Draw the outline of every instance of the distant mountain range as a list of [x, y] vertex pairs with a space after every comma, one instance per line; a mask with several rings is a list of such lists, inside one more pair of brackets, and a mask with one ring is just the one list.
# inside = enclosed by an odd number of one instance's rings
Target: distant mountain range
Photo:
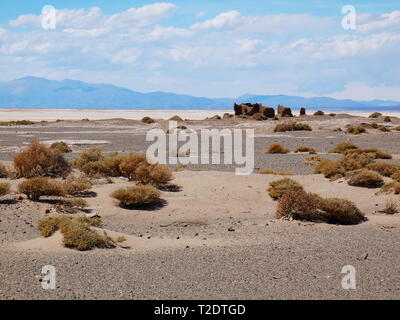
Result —
[[400, 110], [400, 102], [387, 100], [358, 101], [350, 100], [338, 100], [333, 98], [323, 97], [304, 98], [299, 96], [277, 95], [257, 95], [247, 94], [236, 99], [228, 98], [207, 98], [163, 92], [142, 93], [108, 84], [93, 84], [72, 80], [54, 81], [36, 77], [27, 77], [0, 84], [0, 108], [50, 108], [81, 109], [85, 108], [102, 109], [212, 109], [231, 109], [234, 103], [250, 102], [255, 103], [257, 102], [267, 106], [276, 106], [280, 104], [297, 109], [303, 107], [312, 109], [351, 110]]

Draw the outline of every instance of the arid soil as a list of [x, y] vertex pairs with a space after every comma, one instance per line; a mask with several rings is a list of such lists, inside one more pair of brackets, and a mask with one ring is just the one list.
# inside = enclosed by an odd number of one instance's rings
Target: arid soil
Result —
[[[394, 127], [400, 125], [400, 120], [393, 118], [391, 123], [346, 115], [316, 117], [310, 116], [295, 120], [310, 123], [314, 131], [273, 133], [277, 120], [260, 121], [237, 119], [184, 121], [183, 125], [195, 130], [203, 128], [255, 128], [255, 172], [247, 176], [234, 175], [235, 165], [191, 165], [181, 170], [172, 165], [175, 188], [162, 191], [163, 203], [158, 207], [145, 210], [121, 208], [109, 195], [113, 190], [131, 183], [122, 178], [113, 178], [111, 183], [103, 179], [95, 180], [93, 196], [87, 198], [90, 213], [97, 213], [104, 220], [104, 228], [111, 237], [125, 236], [128, 248], [96, 249], [85, 253], [61, 247], [61, 234], [57, 233], [49, 238], [41, 238], [36, 228], [38, 221], [44, 217], [58, 214], [54, 208], [55, 199], [44, 198], [38, 202], [29, 201], [15, 191], [20, 180], [11, 180], [13, 194], [1, 198], [0, 209], [0, 299], [398, 299], [400, 284], [400, 231], [400, 214], [388, 215], [380, 213], [389, 198], [400, 200], [400, 196], [379, 194], [379, 190], [349, 186], [342, 178], [333, 182], [320, 175], [312, 174], [312, 167], [304, 164], [304, 159], [310, 154], [265, 154], [271, 143], [280, 143], [292, 150], [302, 145], [313, 147], [321, 157], [339, 157], [326, 152], [339, 142], [350, 141], [362, 147], [375, 147], [392, 154], [395, 161], [400, 159], [400, 132], [394, 131], [386, 133], [369, 128], [366, 134], [354, 135], [333, 131], [349, 124], [376, 122]], [[168, 122], [163, 119], [147, 125], [135, 120], [112, 119], [108, 120], [51, 122], [25, 126], [0, 127], [0, 158], [9, 166], [14, 155], [34, 138], [46, 143], [61, 140], [69, 142], [73, 151], [68, 157], [76, 157], [80, 151], [95, 147], [107, 151], [145, 151], [150, 142], [145, 142], [145, 133], [151, 128], [167, 128]], [[302, 184], [306, 191], [317, 193], [324, 197], [337, 197], [352, 200], [369, 220], [357, 225], [348, 226], [296, 221], [283, 221], [275, 218], [276, 203], [266, 193], [269, 182], [282, 177], [256, 173], [261, 169], [294, 172], [292, 178]], [[54, 265], [57, 271], [57, 289], [44, 291], [41, 286], [41, 270], [44, 265]], [[342, 288], [342, 268], [347, 264], [356, 267], [357, 289], [347, 290]]]

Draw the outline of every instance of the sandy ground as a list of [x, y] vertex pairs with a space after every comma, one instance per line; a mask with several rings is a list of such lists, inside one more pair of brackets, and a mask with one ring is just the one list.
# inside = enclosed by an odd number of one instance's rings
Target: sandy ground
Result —
[[[399, 200], [400, 196], [376, 194], [378, 190], [352, 187], [342, 180], [331, 182], [320, 175], [312, 174], [312, 169], [303, 163], [305, 155], [292, 153], [284, 155], [266, 155], [265, 151], [271, 142], [279, 142], [292, 149], [304, 144], [315, 147], [322, 156], [335, 144], [342, 141], [352, 141], [362, 146], [377, 147], [394, 154], [395, 160], [400, 158], [399, 144], [400, 132], [387, 133], [373, 132], [359, 136], [333, 132], [334, 128], [370, 120], [342, 115], [334, 119], [309, 117], [302, 119], [312, 125], [314, 131], [279, 134], [273, 134], [274, 121], [258, 122], [233, 119], [217, 121], [188, 121], [184, 124], [195, 129], [210, 127], [223, 128], [254, 128], [256, 133], [255, 146], [256, 167], [263, 169], [290, 170], [297, 174], [291, 177], [303, 184], [306, 190], [317, 193], [324, 197], [337, 197], [353, 200], [369, 220], [353, 227], [293, 221], [283, 221], [275, 219], [276, 204], [267, 194], [268, 183], [281, 177], [254, 173], [248, 176], [238, 176], [233, 173], [234, 166], [201, 165], [202, 171], [194, 171], [200, 166], [175, 171], [173, 183], [180, 187], [175, 192], [162, 190], [163, 206], [149, 210], [131, 210], [118, 207], [109, 194], [117, 188], [129, 185], [125, 180], [115, 177], [112, 184], [99, 180], [93, 187], [96, 196], [87, 198], [91, 212], [100, 215], [104, 222], [104, 229], [113, 237], [123, 235], [129, 248], [99, 249], [88, 252], [79, 252], [62, 247], [59, 232], [47, 239], [41, 238], [36, 229], [37, 222], [44, 217], [56, 214], [51, 199], [35, 202], [22, 199], [15, 193], [2, 199], [0, 206], [0, 299], [398, 299], [400, 283], [400, 250], [397, 245], [400, 240], [400, 215], [386, 215], [379, 213], [390, 197]], [[148, 126], [132, 120], [115, 119], [98, 121], [68, 121], [38, 125], [0, 128], [1, 158], [7, 161], [33, 137], [45, 142], [57, 140], [74, 140], [72, 158], [81, 151], [95, 146], [107, 151], [144, 151], [147, 146], [144, 140], [146, 129], [157, 127], [166, 128], [167, 122], [160, 121]], [[43, 290], [40, 283], [42, 266], [55, 265], [57, 272], [57, 289]], [[357, 289], [346, 290], [341, 287], [342, 267], [346, 265], [355, 266], [357, 274]], [[12, 189], [16, 190], [19, 180], [12, 180]], [[393, 119], [392, 126], [399, 125], [399, 119]]]

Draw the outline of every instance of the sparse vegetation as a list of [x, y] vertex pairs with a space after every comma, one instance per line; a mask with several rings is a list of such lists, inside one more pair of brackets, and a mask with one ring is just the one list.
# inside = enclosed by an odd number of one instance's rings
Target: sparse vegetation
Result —
[[307, 152], [311, 154], [316, 154], [316, 150], [314, 148], [306, 146], [301, 146], [297, 148], [294, 152], [296, 153], [300, 153]]
[[346, 151], [354, 149], [358, 149], [358, 146], [352, 143], [348, 142], [343, 142], [338, 144], [333, 148], [333, 149], [328, 152], [331, 153], [337, 153], [344, 154]]
[[373, 118], [374, 119], [378, 118], [382, 116], [382, 114], [378, 112], [376, 112], [372, 113], [369, 117], [369, 118]]
[[155, 119], [150, 118], [152, 117], [144, 116], [146, 117], [143, 117], [141, 121], [144, 123], [149, 124], [156, 122], [153, 120]]
[[400, 171], [393, 173], [391, 176], [392, 179], [398, 182], [400, 182]]
[[385, 193], [389, 193], [394, 192], [394, 194], [400, 194], [400, 182], [394, 181], [386, 183], [381, 189], [381, 192]]
[[121, 206], [129, 206], [138, 207], [149, 206], [155, 204], [160, 201], [160, 193], [157, 189], [150, 185], [140, 185], [138, 186], [134, 186], [123, 189], [119, 189], [115, 191], [111, 194], [111, 197], [119, 201]]
[[398, 213], [400, 210], [399, 202], [392, 198], [391, 198], [386, 201], [385, 208], [379, 212], [392, 215]]
[[379, 173], [384, 176], [389, 177], [396, 173], [400, 171], [400, 163], [381, 161], [377, 162], [374, 162], [367, 165], [367, 169], [375, 171]]
[[346, 153], [342, 158], [338, 160], [339, 165], [343, 167], [346, 172], [365, 168], [368, 164], [370, 164], [374, 159], [374, 155], [369, 153]]
[[55, 177], [59, 176], [63, 177], [68, 175], [71, 170], [70, 166], [63, 156], [61, 152], [55, 149], [49, 148], [37, 141], [32, 141], [25, 150], [18, 154], [14, 158], [14, 166], [18, 177], [23, 177], [28, 178], [32, 177], [47, 176]]
[[4, 196], [10, 193], [10, 184], [7, 182], [0, 182], [0, 197]]
[[314, 173], [319, 174], [323, 174], [326, 178], [330, 178], [331, 180], [335, 180], [343, 176], [345, 172], [344, 168], [343, 168], [337, 160], [325, 159], [321, 159], [316, 165], [314, 169]]
[[271, 197], [271, 198], [275, 200], [280, 198], [287, 192], [291, 190], [303, 190], [303, 188], [301, 184], [294, 180], [289, 178], [286, 178], [282, 179], [273, 181], [269, 184], [270, 186], [267, 191]]
[[352, 149], [345, 152], [345, 154], [353, 154], [351, 153], [363, 154], [361, 153], [369, 154], [375, 159], [392, 159], [392, 155], [388, 153], [383, 151], [376, 148], [359, 148], [357, 149]]
[[275, 129], [274, 127], [274, 132], [278, 132], [295, 131], [312, 131], [311, 127], [306, 123], [300, 123], [292, 121], [287, 121], [276, 125]]
[[0, 178], [4, 178], [8, 177], [9, 173], [8, 175], [8, 171], [4, 164], [0, 162]]
[[124, 156], [120, 164], [120, 168], [122, 175], [132, 181], [135, 180], [136, 174], [136, 170], [141, 163], [147, 163], [146, 156], [143, 154], [139, 154], [131, 153], [125, 156]]
[[367, 132], [366, 131], [366, 129], [362, 126], [360, 125], [356, 125], [358, 126], [350, 126], [346, 129], [346, 133], [348, 133], [356, 135], [363, 133]]
[[284, 176], [288, 176], [293, 175], [293, 172], [289, 171], [275, 171], [267, 169], [262, 169], [264, 170], [259, 170], [259, 173], [262, 174], [280, 175]]
[[383, 121], [386, 122], [391, 122], [391, 117], [387, 116], [385, 116]]
[[101, 234], [95, 230], [92, 230], [91, 227], [100, 227], [102, 223], [101, 219], [95, 218], [77, 217], [73, 217], [62, 215], [63, 216], [51, 217], [40, 220], [38, 224], [38, 230], [43, 237], [48, 237], [55, 233], [59, 229], [63, 236], [63, 244], [65, 247], [82, 251], [89, 250], [96, 248], [115, 248], [115, 241], [108, 236], [105, 231]]
[[250, 117], [250, 119], [260, 121], [268, 119], [263, 115], [260, 113], [256, 113]]
[[348, 182], [348, 184], [354, 186], [372, 188], [376, 188], [381, 187], [384, 183], [384, 181], [381, 175], [377, 172], [365, 169], [363, 169], [359, 171], [352, 174]]
[[320, 110], [319, 110], [315, 112], [314, 115], [315, 116], [323, 116], [324, 114], [324, 112]]
[[272, 154], [285, 154], [289, 152], [289, 150], [281, 145], [279, 144], [271, 144], [267, 152], [267, 153]]
[[67, 178], [67, 179], [63, 184], [63, 188], [66, 194], [74, 196], [80, 196], [85, 195], [88, 193], [92, 186], [90, 182], [86, 177], [81, 177], [71, 176]]
[[27, 195], [29, 200], [37, 201], [43, 196], [64, 196], [65, 194], [62, 184], [56, 181], [50, 179], [46, 177], [34, 177], [36, 178], [31, 178], [24, 181], [19, 184], [18, 187], [19, 192]]
[[400, 126], [397, 126], [393, 128], [395, 131], [400, 131]]
[[58, 141], [60, 142], [56, 142], [52, 144], [51, 144], [50, 148], [59, 151], [61, 153], [68, 153], [72, 152], [72, 150], [67, 143], [63, 141]]
[[307, 193], [303, 190], [299, 189], [292, 189], [285, 193], [279, 200], [277, 208], [276, 217], [280, 219], [292, 219], [339, 224], [343, 224], [347, 225], [352, 224], [357, 224], [365, 220], [364, 214], [360, 211], [354, 203], [348, 200], [336, 198], [332, 198], [324, 199], [317, 194]]
[[172, 180], [172, 174], [170, 170], [165, 165], [155, 164], [154, 165], [147, 163], [143, 162], [139, 164], [135, 172], [135, 180], [144, 185], [149, 184], [157, 186], [157, 185], [164, 184]]
[[0, 126], [6, 126], [23, 125], [31, 125], [36, 123], [29, 120], [18, 120], [16, 121], [0, 121]]

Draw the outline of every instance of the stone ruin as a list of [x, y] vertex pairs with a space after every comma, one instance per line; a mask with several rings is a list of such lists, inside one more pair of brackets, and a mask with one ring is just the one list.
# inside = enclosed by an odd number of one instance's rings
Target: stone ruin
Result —
[[287, 107], [285, 107], [279, 104], [278, 107], [277, 111], [278, 115], [280, 115], [282, 117], [293, 117], [292, 111], [291, 108]]
[[274, 108], [270, 107], [263, 106], [262, 104], [257, 103], [253, 104], [249, 103], [236, 104], [235, 102], [234, 107], [235, 115], [237, 116], [242, 115], [251, 116], [257, 113], [259, 113], [268, 118], [274, 118], [275, 116], [275, 112]]

